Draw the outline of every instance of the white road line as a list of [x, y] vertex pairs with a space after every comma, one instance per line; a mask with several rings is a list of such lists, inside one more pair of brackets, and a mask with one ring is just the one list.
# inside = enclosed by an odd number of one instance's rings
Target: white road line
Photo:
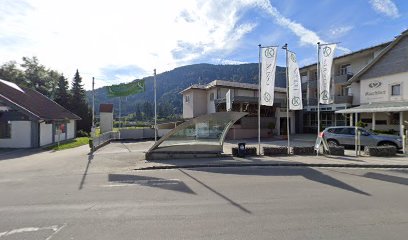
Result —
[[[7, 236], [20, 233], [29, 232], [36, 232], [42, 230], [51, 230], [55, 233], [51, 234], [51, 236], [53, 235], [60, 230], [65, 226], [65, 224], [61, 227], [57, 226], [59, 225], [55, 225], [44, 227], [30, 227], [15, 229], [9, 231], [3, 232], [0, 233], [0, 238], [4, 236]], [[45, 239], [48, 240], [49, 240], [49, 238]]]
[[45, 239], [46, 240], [51, 240], [52, 237], [60, 231], [66, 226], [66, 223], [64, 224], [60, 227], [58, 229], [54, 230], [54, 234], [53, 232], [50, 236]]

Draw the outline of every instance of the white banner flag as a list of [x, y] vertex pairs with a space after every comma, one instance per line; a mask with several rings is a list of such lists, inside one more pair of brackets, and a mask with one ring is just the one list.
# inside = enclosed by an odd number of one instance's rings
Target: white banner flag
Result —
[[232, 107], [231, 94], [231, 90], [228, 90], [226, 94], [226, 109], [227, 111], [231, 111]]
[[288, 65], [288, 71], [289, 101], [289, 109], [292, 110], [303, 110], [301, 84], [300, 75], [295, 53], [288, 51], [288, 57], [287, 61]]
[[320, 103], [323, 104], [328, 104], [332, 103], [330, 95], [331, 91], [331, 72], [334, 54], [336, 46], [336, 44], [331, 44], [327, 45], [321, 45], [319, 50], [320, 60], [320, 70], [319, 77], [320, 75], [319, 83]]
[[262, 65], [261, 70], [261, 105], [273, 106], [274, 96], [275, 77], [276, 65], [277, 51], [277, 47], [266, 47], [261, 49], [261, 61]]

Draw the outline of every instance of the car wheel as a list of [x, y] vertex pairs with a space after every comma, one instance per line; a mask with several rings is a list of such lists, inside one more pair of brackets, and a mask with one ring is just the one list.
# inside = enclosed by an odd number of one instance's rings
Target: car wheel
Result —
[[397, 148], [398, 149], [397, 145], [391, 142], [383, 142], [377, 145], [380, 146], [393, 146]]
[[327, 141], [328, 145], [328, 146], [333, 147], [339, 146], [338, 142], [335, 140], [329, 140]]

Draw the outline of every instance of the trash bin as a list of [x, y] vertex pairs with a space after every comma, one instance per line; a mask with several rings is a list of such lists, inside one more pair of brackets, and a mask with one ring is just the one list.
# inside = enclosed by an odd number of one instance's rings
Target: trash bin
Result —
[[238, 143], [238, 156], [241, 157], [245, 157], [246, 151], [245, 143]]

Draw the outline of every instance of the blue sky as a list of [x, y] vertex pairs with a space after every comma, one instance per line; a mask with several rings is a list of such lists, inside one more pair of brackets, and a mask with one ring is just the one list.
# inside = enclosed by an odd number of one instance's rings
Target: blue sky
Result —
[[[389, 41], [408, 28], [408, 1], [404, 0], [204, 0], [152, 0], [146, 1], [112, 0], [0, 0], [0, 49], [1, 63], [12, 60], [19, 62], [23, 56], [37, 56], [42, 64], [64, 73], [70, 79], [78, 68], [82, 76], [86, 89], [90, 89], [92, 76], [96, 78], [96, 87], [124, 82], [151, 75], [155, 67], [159, 73], [181, 66], [196, 63], [231, 64], [251, 62], [258, 62], [258, 44], [267, 45], [283, 45], [288, 42], [289, 49], [297, 53], [297, 57], [301, 66], [316, 62], [316, 42], [340, 42], [336, 55], [340, 55]], [[285, 66], [284, 50], [278, 54], [278, 65]]]

